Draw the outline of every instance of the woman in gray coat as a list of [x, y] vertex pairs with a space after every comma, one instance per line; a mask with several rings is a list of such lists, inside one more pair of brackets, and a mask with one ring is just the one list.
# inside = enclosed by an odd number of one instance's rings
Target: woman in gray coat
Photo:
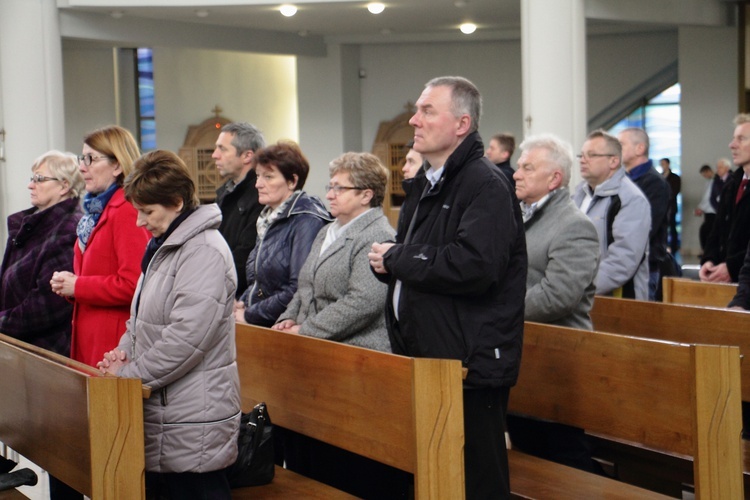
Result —
[[[393, 239], [394, 231], [384, 215], [381, 207], [385, 194], [388, 173], [377, 157], [368, 153], [346, 153], [331, 162], [327, 199], [336, 222], [322, 228], [314, 241], [309, 255], [299, 274], [297, 292], [273, 329], [337, 341], [367, 348], [390, 352], [391, 348], [385, 325], [384, 310], [387, 287], [375, 278], [369, 266], [368, 253], [373, 242]], [[409, 474], [287, 430], [284, 434], [284, 458], [289, 469], [362, 498], [372, 499], [381, 498], [394, 499], [407, 498]]]
[[125, 198], [138, 210], [137, 226], [144, 226], [152, 234], [142, 262], [142, 274], [136, 290], [126, 331], [117, 348], [107, 353], [98, 365], [102, 371], [125, 377], [136, 377], [152, 388], [152, 395], [144, 404], [146, 489], [156, 497], [229, 499], [231, 495], [224, 469], [236, 460], [240, 412], [239, 378], [237, 373], [233, 310], [237, 279], [231, 252], [218, 230], [222, 214], [216, 204], [199, 206], [194, 184], [184, 163], [171, 152], [157, 150], [138, 158], [124, 185]]
[[381, 208], [387, 184], [387, 170], [374, 155], [367, 153], [346, 153], [331, 162], [329, 183], [326, 196], [335, 222], [321, 229], [313, 243], [310, 253], [300, 272], [297, 292], [273, 329], [323, 338], [387, 352], [391, 351], [383, 314], [387, 287], [376, 279], [370, 269], [367, 255], [373, 242], [392, 240], [395, 234]]

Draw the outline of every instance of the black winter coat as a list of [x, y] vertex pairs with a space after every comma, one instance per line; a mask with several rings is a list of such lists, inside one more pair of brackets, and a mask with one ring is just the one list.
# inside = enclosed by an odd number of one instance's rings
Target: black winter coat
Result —
[[[427, 192], [428, 181], [422, 170], [410, 185], [402, 210], [396, 244], [384, 255], [384, 263], [390, 275], [377, 275], [390, 280], [389, 295], [386, 305], [386, 320], [394, 352], [411, 356], [458, 359], [468, 368], [467, 387], [497, 387], [514, 385], [518, 375], [522, 346], [527, 264], [524, 229], [518, 201], [506, 178], [483, 156], [484, 148], [478, 133], [471, 133], [447, 160], [442, 178]], [[402, 281], [398, 322], [391, 305], [396, 280]]]
[[719, 209], [712, 231], [707, 242], [701, 264], [710, 261], [715, 264], [726, 263], [732, 282], [737, 282], [750, 241], [750, 193], [746, 193], [739, 203], [735, 205], [736, 195], [744, 174], [743, 168], [738, 168], [727, 180], [721, 193]]
[[255, 245], [257, 237], [256, 221], [263, 207], [258, 200], [258, 193], [255, 185], [257, 178], [255, 171], [251, 170], [246, 176], [231, 192], [227, 192], [227, 184], [222, 185], [217, 191], [216, 202], [222, 211], [222, 221], [219, 230], [227, 242], [232, 252], [237, 274], [237, 298], [248, 287], [245, 275], [245, 266], [248, 257]]
[[248, 323], [263, 326], [272, 326], [285, 310], [297, 289], [299, 272], [307, 258], [314, 240], [321, 228], [333, 220], [323, 204], [317, 197], [312, 197], [301, 191], [294, 194], [287, 208], [268, 228], [263, 239], [259, 241], [249, 255], [246, 266], [246, 275], [248, 287], [241, 299], [245, 304], [245, 319]]

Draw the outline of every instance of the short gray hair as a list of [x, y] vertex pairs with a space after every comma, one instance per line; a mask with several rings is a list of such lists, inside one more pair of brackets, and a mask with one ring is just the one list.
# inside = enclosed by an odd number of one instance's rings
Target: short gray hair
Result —
[[526, 138], [518, 148], [522, 151], [528, 151], [534, 149], [543, 149], [547, 151], [549, 161], [559, 169], [562, 175], [561, 187], [568, 187], [570, 180], [572, 167], [574, 160], [573, 150], [570, 144], [554, 135], [550, 134], [541, 134]]
[[476, 86], [466, 78], [458, 76], [444, 76], [431, 79], [425, 86], [425, 88], [432, 87], [445, 86], [451, 88], [452, 111], [455, 117], [459, 117], [464, 114], [470, 115], [471, 123], [469, 134], [478, 130], [482, 109], [482, 98]]
[[231, 144], [236, 148], [238, 156], [247, 151], [251, 151], [255, 152], [260, 149], [265, 147], [266, 143], [263, 135], [260, 130], [253, 125], [245, 122], [236, 122], [227, 124], [222, 127], [221, 131], [233, 134]]
[[71, 197], [79, 198], [85, 188], [85, 182], [82, 175], [79, 170], [79, 164], [76, 156], [71, 153], [63, 152], [56, 150], [52, 150], [45, 153], [36, 159], [31, 168], [32, 172], [36, 172], [43, 164], [46, 164], [51, 177], [55, 177], [62, 182], [66, 182], [70, 188]]
[[637, 127], [629, 127], [622, 130], [621, 133], [628, 133], [633, 137], [635, 144], [642, 144], [645, 146], [645, 150], [644, 155], [649, 157], [650, 143], [649, 137], [645, 130], [641, 128]]

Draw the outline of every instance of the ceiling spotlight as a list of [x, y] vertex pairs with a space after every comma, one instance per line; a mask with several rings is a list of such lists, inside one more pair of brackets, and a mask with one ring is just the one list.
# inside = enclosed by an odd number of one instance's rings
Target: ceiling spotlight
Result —
[[293, 5], [285, 4], [280, 6], [279, 10], [282, 15], [286, 17], [290, 17], [295, 15], [297, 11], [297, 7]]
[[204, 18], [208, 17], [209, 13], [207, 10], [203, 9], [195, 11], [195, 15], [200, 18]]
[[477, 28], [476, 24], [470, 23], [464, 23], [460, 25], [460, 31], [465, 34], [471, 34], [475, 32]]
[[367, 5], [367, 8], [370, 13], [375, 14], [379, 14], [383, 12], [386, 6], [382, 3], [376, 2], [372, 2]]
[[115, 10], [110, 13], [110, 16], [115, 19], [119, 19], [123, 17], [124, 16], [124, 12], [120, 10]]

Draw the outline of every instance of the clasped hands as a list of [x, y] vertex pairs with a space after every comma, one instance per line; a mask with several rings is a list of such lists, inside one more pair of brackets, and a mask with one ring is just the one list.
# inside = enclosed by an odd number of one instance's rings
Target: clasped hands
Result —
[[116, 375], [122, 367], [129, 363], [129, 361], [125, 352], [117, 348], [105, 353], [102, 361], [98, 362], [96, 366], [103, 374], [109, 374]]

